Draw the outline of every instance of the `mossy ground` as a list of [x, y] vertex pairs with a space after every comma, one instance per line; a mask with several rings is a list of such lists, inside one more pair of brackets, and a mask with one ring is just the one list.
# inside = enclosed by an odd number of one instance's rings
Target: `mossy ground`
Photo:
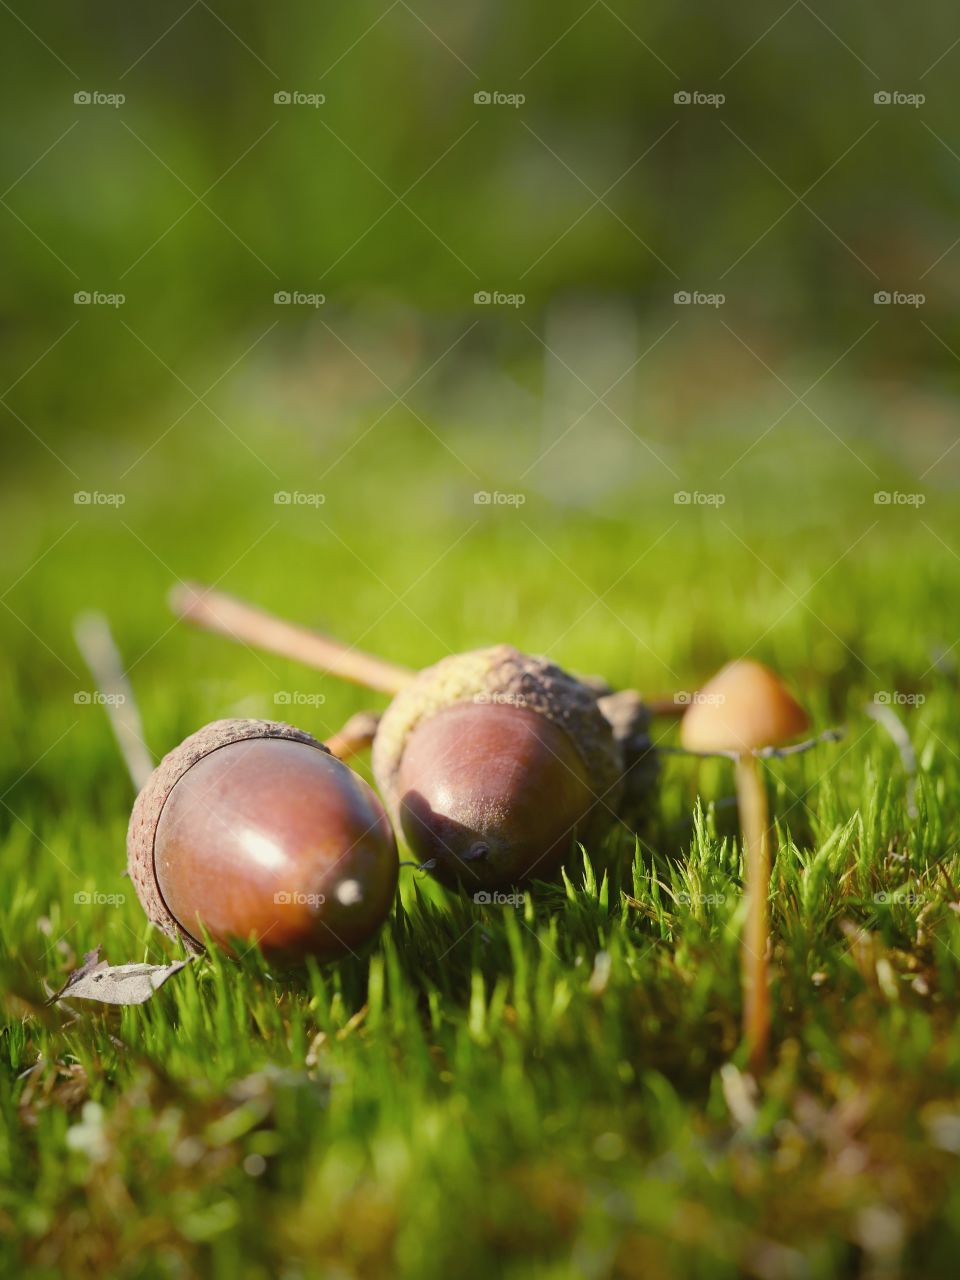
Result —
[[[0, 1047], [0, 1240], [7, 1273], [42, 1276], [415, 1277], [933, 1276], [951, 1274], [960, 1244], [960, 857], [957, 850], [960, 747], [955, 656], [960, 606], [949, 493], [916, 508], [875, 505], [877, 482], [801, 413], [723, 483], [715, 479], [741, 448], [673, 441], [682, 483], [642, 464], [603, 506], [563, 510], [533, 488], [501, 480], [504, 442], [396, 413], [389, 433], [374, 432], [320, 478], [354, 436], [320, 447], [257, 422], [253, 410], [230, 419], [273, 476], [200, 413], [119, 482], [140, 448], [77, 482], [26, 474], [3, 551], [4, 617], [0, 944], [5, 1007]], [[768, 768], [778, 844], [771, 889], [775, 1020], [773, 1062], [755, 1094], [741, 1069], [738, 933], [743, 905], [730, 768], [665, 755], [655, 800], [640, 836], [575, 854], [563, 884], [535, 886], [521, 907], [478, 906], [448, 895], [407, 869], [395, 914], [366, 957], [290, 975], [271, 972], [255, 954], [237, 964], [213, 952], [171, 980], [147, 1006], [118, 1010], [85, 1003], [45, 1009], [43, 998], [96, 943], [111, 962], [172, 956], [174, 945], [149, 928], [122, 869], [132, 794], [100, 707], [75, 699], [91, 687], [71, 638], [71, 618], [85, 606], [105, 609], [129, 663], [152, 747], [158, 754], [215, 716], [281, 714], [321, 736], [376, 699], [287, 663], [172, 625], [163, 597], [176, 578], [204, 579], [410, 666], [500, 639], [651, 693], [692, 688], [727, 659], [750, 651], [789, 677], [820, 728], [844, 722], [846, 738]], [[917, 758], [913, 782], [889, 733], [863, 710], [880, 695], [905, 725]], [[77, 487], [126, 493], [122, 507], [74, 506]], [[476, 489], [526, 490], [524, 505], [474, 505]], [[279, 490], [324, 490], [322, 506], [275, 505]], [[674, 503], [674, 490], [726, 491], [722, 506]]]

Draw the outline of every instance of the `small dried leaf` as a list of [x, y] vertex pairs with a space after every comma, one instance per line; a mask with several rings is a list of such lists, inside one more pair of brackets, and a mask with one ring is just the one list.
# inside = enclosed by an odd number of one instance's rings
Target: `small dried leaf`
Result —
[[84, 963], [68, 980], [65, 987], [52, 998], [57, 1001], [77, 998], [94, 1000], [115, 1005], [133, 1005], [145, 1003], [169, 978], [189, 964], [189, 960], [177, 961], [167, 965], [133, 964], [110, 966], [105, 962], [95, 963], [97, 952], [91, 952], [85, 958]]
[[100, 962], [100, 956], [101, 946], [97, 945], [94, 949], [85, 953], [81, 965], [69, 975], [64, 984], [60, 989], [49, 997], [47, 1004], [52, 1004], [58, 1001], [68, 988], [93, 971], [104, 966], [106, 962]]

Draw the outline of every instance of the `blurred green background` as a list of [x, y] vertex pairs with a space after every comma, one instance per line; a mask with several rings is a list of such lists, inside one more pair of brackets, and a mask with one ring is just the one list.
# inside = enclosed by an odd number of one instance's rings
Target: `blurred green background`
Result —
[[[949, 6], [848, 5], [828, 14], [802, 0], [785, 7], [688, 5], [364, 3], [230, 6], [185, 1], [133, 12], [126, 4], [51, 5], [36, 13], [0, 12], [6, 57], [0, 286], [4, 519], [2, 627], [33, 650], [36, 680], [82, 687], [69, 621], [85, 604], [133, 614], [122, 642], [146, 680], [153, 646], [173, 645], [163, 592], [177, 577], [203, 577], [416, 666], [449, 650], [503, 638], [647, 688], [676, 688], [703, 676], [713, 660], [752, 649], [826, 675], [847, 665], [880, 687], [879, 656], [922, 672], [953, 646], [950, 626], [932, 610], [900, 643], [889, 555], [935, 599], [956, 584], [957, 423], [960, 151], [956, 17]], [[868, 594], [858, 605], [835, 568]], [[247, 659], [238, 680], [264, 674]]]
[[[790, 5], [555, 3], [451, 5], [370, 2], [218, 5], [180, 0], [134, 11], [126, 3], [62, 4], [0, 18], [7, 55], [2, 92], [12, 124], [3, 141], [0, 304], [6, 396], [5, 457], [11, 466], [47, 462], [32, 429], [74, 467], [144, 431], [161, 402], [179, 412], [186, 384], [201, 392], [255, 341], [258, 347], [216, 389], [218, 406], [257, 387], [276, 422], [318, 435], [349, 396], [381, 398], [385, 389], [338, 345], [329, 324], [398, 392], [460, 336], [455, 360], [444, 360], [420, 387], [419, 399], [464, 392], [464, 364], [483, 385], [503, 377], [518, 399], [492, 389], [478, 426], [508, 416], [517, 428], [529, 427], [548, 338], [598, 393], [658, 338], [656, 357], [642, 364], [643, 429], [658, 433], [750, 394], [783, 396], [760, 359], [785, 380], [809, 359], [809, 383], [849, 348], [839, 376], [862, 377], [932, 437], [930, 463], [953, 415], [931, 388], [950, 394], [958, 383], [960, 250], [954, 249], [960, 179], [956, 16], [952, 6], [849, 3], [829, 12], [800, 0]], [[678, 290], [725, 294], [723, 308], [673, 306]], [[275, 291], [323, 293], [324, 307], [274, 307]], [[924, 293], [924, 306], [874, 307], [875, 291]], [[473, 307], [475, 291], [525, 295], [523, 307]], [[74, 305], [78, 291], [125, 295], [123, 307]], [[875, 93], [923, 95], [922, 105], [874, 103]], [[321, 106], [275, 103], [275, 94], [324, 95]], [[676, 93], [723, 95], [722, 105], [675, 103]], [[475, 103], [475, 93], [523, 95], [523, 104]], [[74, 103], [74, 94], [125, 95], [122, 104]], [[255, 379], [265, 363], [278, 369], [279, 387]]]

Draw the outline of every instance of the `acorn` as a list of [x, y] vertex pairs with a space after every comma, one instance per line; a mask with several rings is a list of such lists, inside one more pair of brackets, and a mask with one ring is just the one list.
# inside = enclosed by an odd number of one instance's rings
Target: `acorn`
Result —
[[185, 584], [171, 595], [174, 612], [194, 623], [395, 696], [384, 715], [369, 727], [375, 779], [396, 826], [414, 854], [442, 883], [476, 893], [551, 877], [578, 840], [594, 848], [615, 822], [638, 817], [647, 805], [655, 771], [648, 733], [649, 707], [632, 690], [613, 694], [603, 682], [576, 679], [544, 658], [528, 656], [505, 644], [451, 656], [417, 673], [289, 623], [216, 591]]
[[595, 691], [543, 658], [529, 656], [506, 644], [451, 656], [422, 671], [397, 694], [382, 717], [373, 742], [373, 772], [387, 808], [417, 858], [433, 863], [433, 874], [449, 887], [461, 883], [469, 892], [494, 889], [553, 876], [577, 840], [591, 845], [602, 838], [615, 820], [623, 788], [624, 760], [610, 723], [601, 712]]
[[396, 892], [399, 864], [395, 839], [389, 819], [374, 790], [311, 735], [286, 723], [230, 718], [203, 727], [166, 755], [139, 792], [130, 821], [127, 841], [129, 873], [148, 918], [193, 951], [200, 951], [205, 934], [231, 952], [254, 941], [274, 961], [296, 961], [310, 954], [325, 962], [356, 951], [376, 933], [388, 914]]

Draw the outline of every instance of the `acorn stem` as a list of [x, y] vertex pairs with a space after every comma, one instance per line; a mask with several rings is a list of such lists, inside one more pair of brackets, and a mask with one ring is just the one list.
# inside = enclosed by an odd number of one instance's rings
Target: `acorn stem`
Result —
[[370, 689], [394, 695], [409, 684], [415, 674], [412, 670], [380, 659], [314, 631], [295, 625], [219, 591], [188, 582], [175, 587], [170, 594], [170, 605], [175, 614], [199, 627], [225, 635], [239, 642], [277, 654]]
[[381, 717], [377, 713], [365, 711], [351, 716], [339, 731], [324, 740], [324, 744], [331, 753], [343, 762], [369, 748], [372, 743]]
[[[321, 633], [296, 625], [220, 591], [194, 583], [184, 583], [172, 588], [169, 598], [170, 606], [175, 615], [203, 629], [223, 634], [239, 643], [262, 649], [375, 691], [395, 695], [407, 686], [417, 673], [410, 669], [356, 649]], [[658, 695], [643, 701], [651, 716], [681, 716], [686, 708], [674, 695]]]
[[643, 701], [646, 709], [652, 717], [673, 717], [680, 718], [686, 710], [686, 705], [678, 701], [675, 695], [663, 694], [644, 696]]
[[153, 772], [154, 764], [152, 755], [144, 740], [143, 724], [130, 682], [106, 618], [102, 613], [91, 611], [78, 616], [74, 622], [74, 635], [78, 648], [92, 675], [123, 759], [136, 791], [140, 791]]
[[753, 752], [743, 752], [738, 756], [735, 768], [738, 803], [742, 836], [747, 906], [741, 949], [743, 1000], [743, 1030], [748, 1049], [748, 1061], [751, 1072], [756, 1076], [765, 1066], [770, 1034], [771, 1010], [767, 955], [769, 934], [768, 899], [770, 873], [769, 826], [767, 796], [758, 761]]

